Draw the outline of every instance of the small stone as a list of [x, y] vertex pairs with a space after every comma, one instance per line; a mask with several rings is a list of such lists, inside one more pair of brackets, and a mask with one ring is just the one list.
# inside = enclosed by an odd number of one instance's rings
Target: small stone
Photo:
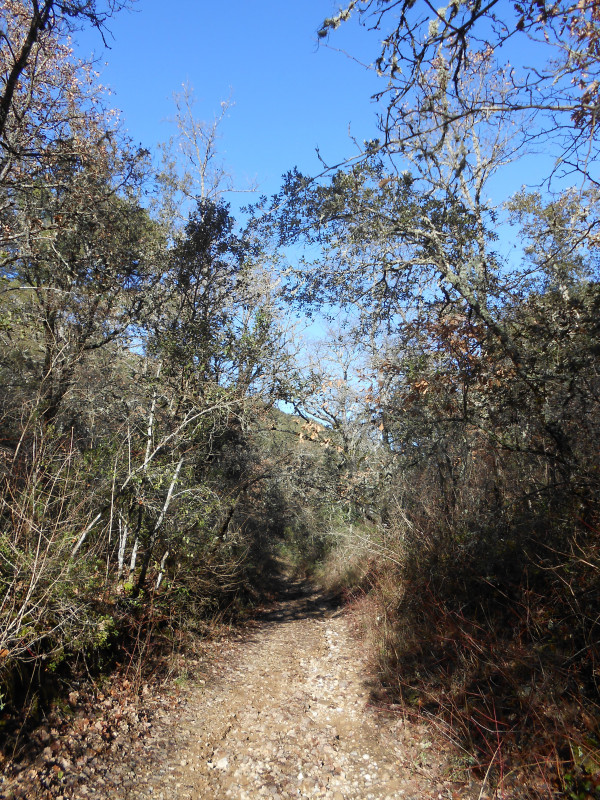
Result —
[[224, 770], [223, 771], [228, 769], [228, 759], [227, 757], [223, 757], [216, 762], [215, 767], [220, 770]]

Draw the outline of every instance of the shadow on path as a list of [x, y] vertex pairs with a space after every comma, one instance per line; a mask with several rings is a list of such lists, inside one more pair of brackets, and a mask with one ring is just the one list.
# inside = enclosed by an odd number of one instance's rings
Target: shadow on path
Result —
[[302, 619], [333, 617], [341, 613], [341, 602], [339, 597], [325, 592], [305, 578], [293, 578], [286, 574], [285, 570], [281, 570], [273, 579], [273, 588], [276, 593], [277, 599], [272, 605], [257, 612], [253, 615], [253, 620], [259, 625], [289, 622]]

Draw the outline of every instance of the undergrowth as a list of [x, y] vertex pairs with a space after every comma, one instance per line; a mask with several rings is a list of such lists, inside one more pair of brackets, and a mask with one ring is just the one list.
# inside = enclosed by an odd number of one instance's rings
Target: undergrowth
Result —
[[568, 798], [572, 800], [595, 800], [600, 797], [600, 644], [598, 633], [600, 598], [599, 546], [595, 525], [573, 525], [568, 551], [557, 544], [564, 534], [539, 536], [534, 532], [525, 541], [501, 540], [492, 548], [489, 535], [466, 547], [457, 540], [431, 533], [428, 541], [405, 530], [397, 538], [393, 557], [382, 557], [380, 533], [371, 546], [349, 558], [346, 541], [330, 556], [330, 569], [324, 571], [336, 585], [344, 584], [346, 594], [360, 610], [362, 633], [367, 642], [377, 683], [374, 698], [385, 706], [401, 704], [406, 710], [443, 723], [460, 746], [473, 754], [472, 772], [501, 798]]

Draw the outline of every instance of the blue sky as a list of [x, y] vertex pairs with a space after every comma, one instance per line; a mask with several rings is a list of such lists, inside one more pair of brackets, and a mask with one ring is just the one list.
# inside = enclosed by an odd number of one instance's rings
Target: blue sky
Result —
[[[220, 3], [192, 0], [138, 0], [131, 11], [120, 12], [110, 23], [109, 50], [105, 50], [98, 32], [86, 31], [78, 37], [77, 51], [86, 58], [94, 51], [102, 65], [102, 81], [114, 90], [113, 105], [123, 111], [125, 124], [134, 141], [152, 149], [172, 131], [166, 119], [174, 114], [172, 94], [188, 81], [194, 88], [198, 101], [196, 109], [199, 118], [211, 120], [223, 99], [231, 98], [235, 104], [223, 126], [219, 150], [241, 189], [256, 181], [260, 191], [270, 195], [279, 188], [281, 175], [296, 164], [305, 172], [318, 171], [317, 146], [325, 158], [333, 162], [356, 152], [348, 134], [348, 127], [359, 140], [376, 135], [374, 109], [369, 97], [379, 85], [375, 75], [342, 53], [317, 43], [316, 31], [323, 19], [337, 10], [339, 4], [326, 0], [225, 0]], [[352, 23], [338, 30], [333, 43], [367, 62], [377, 54], [377, 38]], [[252, 199], [248, 194], [228, 196], [234, 209]]]
[[[193, 86], [198, 100], [196, 111], [199, 117], [211, 121], [222, 100], [230, 98], [234, 104], [221, 128], [220, 154], [240, 190], [256, 183], [259, 191], [255, 194], [226, 194], [234, 215], [240, 220], [239, 208], [264, 194], [277, 193], [283, 173], [296, 166], [310, 175], [321, 171], [316, 151], [317, 146], [328, 163], [336, 163], [356, 153], [348, 130], [360, 141], [377, 135], [374, 105], [369, 97], [383, 85], [373, 72], [363, 67], [379, 54], [379, 35], [358, 26], [354, 20], [341, 26], [331, 38], [331, 47], [317, 42], [317, 31], [324, 18], [339, 10], [338, 0], [199, 0], [135, 0], [132, 9], [118, 13], [109, 23], [109, 49], [104, 48], [98, 32], [89, 29], [78, 35], [78, 55], [88, 58], [94, 50], [101, 66], [101, 80], [114, 90], [113, 105], [123, 111], [124, 123], [134, 141], [152, 150], [174, 131], [167, 119], [175, 114], [172, 96], [186, 81]], [[490, 186], [498, 201], [506, 198], [526, 182], [534, 183], [547, 172], [544, 156], [540, 154], [503, 169]], [[514, 233], [499, 226], [499, 249], [510, 256], [515, 246]]]
[[[282, 174], [295, 166], [312, 175], [320, 170], [315, 150], [318, 146], [327, 163], [336, 163], [357, 152], [349, 137], [349, 130], [360, 141], [377, 136], [374, 105], [369, 98], [383, 83], [364, 66], [379, 54], [379, 35], [359, 26], [354, 20], [342, 25], [331, 37], [331, 46], [318, 43], [316, 32], [324, 18], [338, 11], [341, 0], [223, 0], [219, 3], [196, 0], [134, 0], [132, 10], [122, 11], [109, 21], [109, 49], [104, 48], [99, 33], [88, 29], [78, 36], [78, 54], [88, 58], [94, 51], [101, 66], [101, 80], [114, 90], [113, 105], [123, 111], [125, 125], [134, 141], [152, 150], [158, 142], [166, 140], [174, 129], [166, 120], [174, 114], [172, 95], [187, 81], [194, 87], [197, 99], [196, 114], [202, 119], [211, 120], [223, 100], [230, 98], [234, 104], [222, 126], [218, 151], [240, 190], [256, 183], [260, 193], [271, 194], [279, 190]], [[497, 200], [504, 200], [531, 177], [532, 184], [539, 178], [542, 156], [538, 154], [534, 162], [523, 162], [504, 169], [491, 186]], [[252, 201], [254, 196], [244, 193], [227, 195], [235, 216], [238, 208]]]

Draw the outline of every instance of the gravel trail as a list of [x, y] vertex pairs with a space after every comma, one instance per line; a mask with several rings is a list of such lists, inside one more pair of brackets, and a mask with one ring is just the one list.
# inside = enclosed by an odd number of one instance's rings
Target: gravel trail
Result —
[[185, 741], [179, 743], [177, 759], [145, 793], [127, 796], [190, 800], [241, 800], [298, 798], [416, 800], [447, 798], [458, 800], [479, 796], [479, 792], [452, 781], [451, 749], [431, 740], [427, 727], [387, 717], [369, 708], [369, 691], [365, 684], [365, 662], [358, 642], [352, 637], [347, 616], [316, 592], [300, 584], [288, 586], [287, 597], [259, 620], [252, 634], [229, 646], [217, 678], [191, 694], [180, 721], [186, 732]]
[[0, 798], [55, 800], [283, 800], [290, 798], [321, 798], [331, 800], [483, 800], [487, 794], [467, 782], [468, 772], [461, 768], [460, 754], [429, 725], [377, 710], [369, 703], [368, 670], [364, 651], [353, 631], [353, 617], [302, 581], [282, 581], [281, 600], [262, 612], [243, 632], [218, 645], [208, 673], [183, 688], [173, 687], [170, 693], [144, 694], [141, 705], [128, 705], [116, 689], [100, 704], [108, 706], [96, 721], [76, 708], [72, 725], [62, 732], [39, 730], [42, 749], [32, 769], [22, 768], [14, 778], [0, 780]]

